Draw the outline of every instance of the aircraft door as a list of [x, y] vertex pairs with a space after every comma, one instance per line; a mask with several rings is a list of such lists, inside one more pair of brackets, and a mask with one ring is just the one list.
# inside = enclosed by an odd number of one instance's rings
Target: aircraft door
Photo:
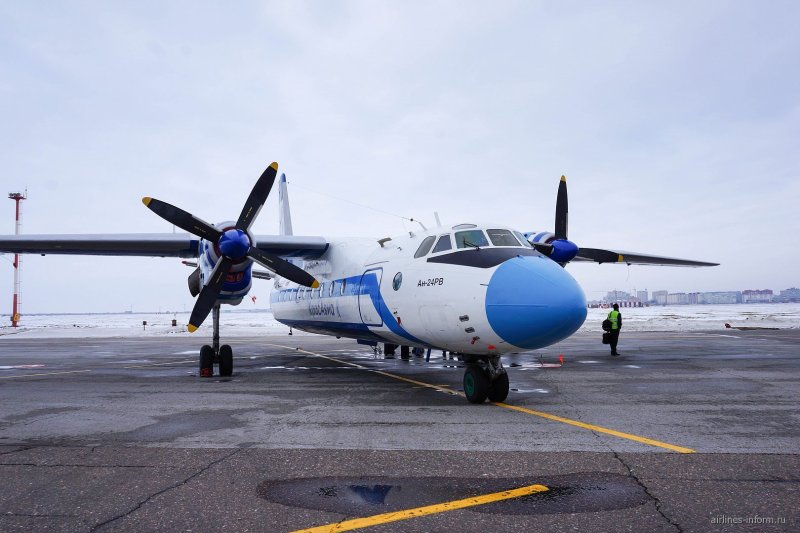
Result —
[[365, 271], [362, 276], [358, 294], [358, 300], [360, 316], [363, 323], [370, 326], [379, 326], [383, 325], [383, 320], [377, 308], [383, 304], [380, 288], [382, 277], [382, 267]]

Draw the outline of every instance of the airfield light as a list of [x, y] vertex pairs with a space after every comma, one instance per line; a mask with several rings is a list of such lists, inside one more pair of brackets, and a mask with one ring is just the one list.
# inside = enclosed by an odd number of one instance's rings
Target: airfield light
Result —
[[[13, 327], [17, 327], [20, 317], [19, 311], [20, 273], [22, 259], [19, 254], [15, 254], [13, 263], [14, 271], [14, 288], [11, 321]], [[21, 201], [27, 199], [27, 190], [23, 193], [19, 192], [10, 192], [8, 198], [14, 200], [16, 204], [15, 215], [15, 235], [20, 234], [21, 222]]]

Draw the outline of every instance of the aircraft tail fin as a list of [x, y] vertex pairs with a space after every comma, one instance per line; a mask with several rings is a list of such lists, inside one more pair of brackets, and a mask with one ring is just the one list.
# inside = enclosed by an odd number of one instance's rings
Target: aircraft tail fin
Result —
[[285, 173], [282, 173], [280, 177], [279, 186], [279, 235], [293, 235], [289, 202], [287, 184]]

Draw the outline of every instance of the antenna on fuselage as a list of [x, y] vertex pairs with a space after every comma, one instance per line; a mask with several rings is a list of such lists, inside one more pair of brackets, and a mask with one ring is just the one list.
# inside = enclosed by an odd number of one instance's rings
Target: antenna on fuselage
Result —
[[438, 212], [435, 211], [434, 214], [435, 220], [438, 228], [442, 226]]

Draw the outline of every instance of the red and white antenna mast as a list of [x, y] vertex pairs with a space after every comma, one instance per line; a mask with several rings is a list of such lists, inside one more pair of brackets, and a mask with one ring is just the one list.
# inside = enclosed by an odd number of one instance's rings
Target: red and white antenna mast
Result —
[[[14, 271], [14, 288], [12, 312], [11, 319], [12, 327], [17, 327], [20, 318], [19, 309], [20, 277], [21, 259], [20, 254], [15, 254], [13, 263]], [[16, 206], [15, 229], [15, 235], [20, 234], [21, 222], [21, 201], [27, 199], [27, 190], [25, 193], [15, 192], [9, 193], [9, 198], [15, 201]]]

